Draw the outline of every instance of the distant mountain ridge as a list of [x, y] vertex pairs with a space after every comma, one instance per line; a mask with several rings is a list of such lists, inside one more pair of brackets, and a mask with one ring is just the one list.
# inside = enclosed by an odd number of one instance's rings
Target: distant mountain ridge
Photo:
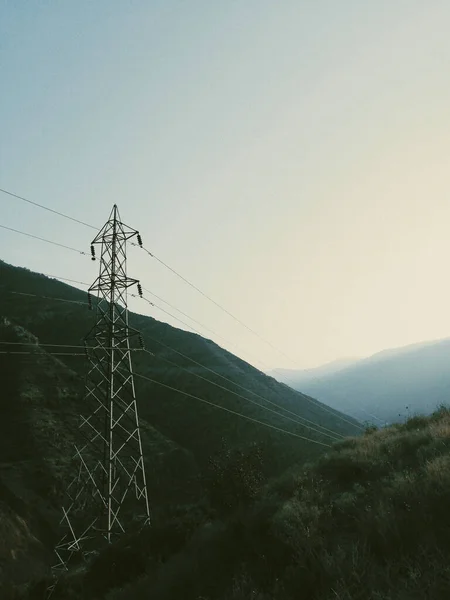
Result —
[[440, 340], [421, 342], [398, 348], [384, 350], [366, 358], [357, 361], [342, 369], [316, 377], [305, 377], [302, 371], [298, 381], [293, 374], [290, 385], [321, 400], [330, 406], [363, 421], [367, 420], [378, 423], [401, 421], [413, 414], [431, 414], [440, 404], [448, 404], [450, 400], [450, 338], [444, 338]]
[[268, 374], [277, 379], [291, 386], [293, 382], [297, 383], [326, 375], [332, 374], [342, 370], [354, 364], [361, 359], [355, 358], [340, 358], [319, 366], [302, 370], [292, 369], [284, 369], [280, 368], [269, 371]]

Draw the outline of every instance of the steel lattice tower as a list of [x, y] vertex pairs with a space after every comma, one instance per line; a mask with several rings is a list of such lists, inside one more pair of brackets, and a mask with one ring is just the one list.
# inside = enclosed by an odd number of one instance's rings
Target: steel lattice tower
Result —
[[77, 463], [77, 474], [66, 490], [68, 498], [61, 522], [63, 535], [55, 550], [59, 561], [53, 568], [54, 573], [66, 570], [76, 554], [83, 559], [90, 553], [99, 549], [103, 543], [110, 543], [121, 534], [150, 522], [149, 507], [132, 367], [130, 341], [134, 338], [142, 342], [140, 334], [128, 326], [127, 289], [136, 284], [141, 296], [143, 292], [138, 281], [127, 276], [126, 261], [126, 242], [134, 237], [142, 244], [139, 232], [123, 224], [120, 220], [118, 209], [115, 204], [108, 221], [92, 242], [91, 251], [94, 259], [96, 245], [101, 245], [100, 270], [98, 277], [88, 292], [89, 305], [92, 309], [91, 293], [97, 295], [95, 325], [85, 339], [89, 363], [86, 384], [84, 409], [81, 413], [79, 431], [84, 441], [75, 447], [75, 459]]

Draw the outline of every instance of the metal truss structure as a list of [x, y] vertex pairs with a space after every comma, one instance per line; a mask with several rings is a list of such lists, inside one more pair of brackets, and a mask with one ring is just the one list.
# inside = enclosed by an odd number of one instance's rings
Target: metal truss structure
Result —
[[71, 563], [86, 559], [87, 555], [100, 549], [103, 544], [110, 543], [121, 534], [150, 523], [150, 516], [131, 357], [130, 343], [133, 338], [142, 341], [140, 334], [128, 326], [127, 289], [136, 284], [141, 296], [143, 292], [138, 280], [128, 277], [126, 266], [126, 244], [133, 236], [142, 245], [139, 232], [123, 224], [120, 220], [118, 209], [115, 204], [109, 219], [92, 242], [91, 251], [95, 259], [95, 245], [101, 245], [100, 268], [99, 276], [88, 291], [89, 304], [92, 309], [92, 294], [97, 295], [95, 324], [85, 340], [89, 362], [84, 403], [79, 429], [83, 442], [75, 447], [75, 458], [78, 472], [67, 488], [67, 501], [61, 521], [63, 535], [55, 550], [58, 561], [53, 568], [54, 576], [66, 570]]

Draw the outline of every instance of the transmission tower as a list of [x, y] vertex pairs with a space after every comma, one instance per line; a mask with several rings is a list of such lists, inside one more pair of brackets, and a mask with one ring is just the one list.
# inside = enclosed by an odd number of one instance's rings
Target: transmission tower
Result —
[[92, 242], [91, 248], [92, 258], [95, 259], [95, 245], [101, 246], [99, 276], [88, 291], [89, 306], [92, 310], [92, 294], [97, 295], [95, 324], [85, 339], [88, 367], [84, 402], [79, 429], [83, 442], [75, 445], [76, 474], [67, 489], [67, 500], [61, 521], [62, 537], [55, 549], [58, 561], [53, 568], [54, 575], [66, 570], [70, 564], [100, 549], [103, 544], [110, 543], [125, 531], [129, 532], [150, 522], [149, 507], [132, 367], [130, 343], [135, 338], [144, 347], [139, 333], [128, 326], [127, 289], [136, 284], [141, 296], [143, 292], [138, 280], [127, 277], [126, 260], [126, 242], [135, 236], [142, 246], [139, 232], [122, 224], [118, 210], [115, 204], [108, 220]]

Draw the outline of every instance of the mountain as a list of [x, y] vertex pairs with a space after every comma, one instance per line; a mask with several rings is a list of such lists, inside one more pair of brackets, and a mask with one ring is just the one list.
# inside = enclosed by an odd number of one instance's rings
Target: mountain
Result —
[[401, 348], [389, 349], [360, 360], [344, 369], [312, 379], [304, 379], [294, 386], [335, 408], [360, 420], [393, 423], [414, 414], [429, 414], [442, 404], [448, 404], [450, 400], [450, 338], [436, 341], [423, 342]]
[[[356, 421], [276, 381], [207, 339], [175, 328], [146, 316], [130, 313], [130, 325], [140, 331], [149, 353], [132, 352], [149, 493], [154, 523], [178, 507], [208, 503], [205, 476], [212, 457], [221, 453], [243, 452], [257, 444], [264, 456], [263, 478], [271, 477], [289, 466], [319, 456], [339, 436], [359, 434], [361, 428]], [[94, 312], [88, 311], [85, 293], [64, 283], [0, 261], [0, 367], [2, 375], [0, 403], [0, 515], [3, 530], [0, 546], [0, 581], [10, 580], [19, 586], [47, 571], [52, 559], [51, 550], [58, 536], [58, 522], [63, 491], [74, 472], [71, 457], [83, 395], [84, 357], [71, 355], [75, 350], [64, 346], [78, 345], [93, 325]], [[293, 422], [295, 413], [310, 422]]]
[[346, 439], [309, 464], [292, 467], [260, 489], [252, 500], [230, 514], [212, 517], [191, 512], [177, 515], [175, 520], [105, 549], [87, 568], [87, 573], [77, 573], [62, 580], [58, 600], [179, 600], [299, 600], [448, 600], [450, 588], [450, 514], [447, 507], [450, 490], [450, 411], [441, 409], [430, 417], [413, 417], [406, 422], [381, 429], [368, 429], [362, 437]]
[[284, 369], [280, 368], [272, 370], [268, 374], [281, 382], [291, 386], [297, 386], [303, 382], [311, 380], [338, 372], [356, 363], [360, 359], [354, 358], [345, 358], [341, 359], [338, 359], [317, 367], [302, 370], [294, 369]]

